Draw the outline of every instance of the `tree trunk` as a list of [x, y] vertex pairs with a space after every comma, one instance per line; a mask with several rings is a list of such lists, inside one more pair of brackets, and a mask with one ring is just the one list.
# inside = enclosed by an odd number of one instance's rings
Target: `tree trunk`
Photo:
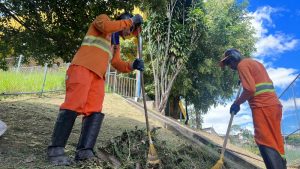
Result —
[[197, 113], [195, 113], [196, 117], [196, 127], [197, 129], [201, 129], [201, 117], [200, 113], [195, 112]]
[[170, 93], [171, 90], [174, 82], [177, 76], [181, 70], [182, 69], [182, 65], [180, 65], [178, 69], [176, 71], [172, 78], [167, 86], [168, 86], [166, 91], [167, 92], [163, 93], [161, 101], [158, 109], [160, 113], [161, 111], [162, 113], [162, 109], [163, 111], [166, 105], [166, 103], [169, 97]]

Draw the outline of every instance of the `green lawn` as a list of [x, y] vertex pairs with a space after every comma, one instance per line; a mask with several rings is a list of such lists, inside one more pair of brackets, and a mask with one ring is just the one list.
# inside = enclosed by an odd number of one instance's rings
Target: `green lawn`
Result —
[[[43, 71], [39, 72], [22, 72], [4, 71], [0, 71], [0, 93], [7, 93], [28, 92], [39, 92], [42, 90], [44, 78], [44, 73]], [[45, 84], [44, 91], [55, 90], [63, 90], [65, 85], [64, 81], [65, 77], [65, 70], [61, 70], [53, 72], [48, 72], [46, 78]]]
[[300, 157], [300, 153], [299, 149], [293, 148], [285, 148], [285, 152], [288, 164], [292, 164], [296, 162], [297, 161], [299, 161]]

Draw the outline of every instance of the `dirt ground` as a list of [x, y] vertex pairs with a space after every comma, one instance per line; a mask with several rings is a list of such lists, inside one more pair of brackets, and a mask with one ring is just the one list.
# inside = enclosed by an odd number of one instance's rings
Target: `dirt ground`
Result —
[[[103, 168], [94, 164], [93, 167], [75, 164], [70, 167], [56, 167], [49, 164], [46, 158], [46, 148], [49, 143], [55, 121], [57, 117], [59, 106], [63, 101], [65, 95], [48, 95], [43, 97], [31, 96], [21, 96], [4, 98], [0, 97], [0, 119], [6, 123], [8, 127], [7, 132], [0, 137], [0, 169], [25, 168]], [[139, 129], [145, 129], [145, 118], [143, 114], [133, 107], [126, 103], [124, 99], [117, 95], [113, 94], [106, 94], [104, 105], [103, 113], [105, 113], [105, 119], [95, 147], [103, 147], [107, 145], [112, 138], [119, 136], [125, 131], [129, 131]], [[180, 136], [162, 128], [158, 130], [156, 138], [159, 142], [155, 142], [163, 145], [156, 145], [162, 161], [164, 164], [165, 168], [173, 168], [171, 164], [170, 157], [175, 157], [185, 154], [186, 158], [180, 158], [179, 162], [182, 163], [183, 159], [186, 159], [186, 163], [192, 168], [208, 168], [214, 164], [219, 158], [217, 153], [212, 154], [204, 147], [199, 147]], [[76, 119], [75, 125], [71, 134], [66, 148], [66, 152], [71, 158], [74, 157], [76, 147], [80, 132], [81, 122], [81, 117]], [[160, 123], [150, 119], [150, 123], [152, 127], [163, 127]], [[181, 149], [189, 146], [189, 152], [184, 151], [180, 154], [177, 150]], [[173, 162], [177, 163], [178, 161]]]

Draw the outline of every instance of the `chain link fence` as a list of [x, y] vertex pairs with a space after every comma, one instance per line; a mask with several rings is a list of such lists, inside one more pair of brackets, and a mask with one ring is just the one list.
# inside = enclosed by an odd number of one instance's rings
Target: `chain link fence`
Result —
[[282, 132], [284, 137], [285, 145], [286, 156], [289, 166], [300, 168], [300, 112], [299, 108], [300, 104], [300, 74], [298, 74], [298, 75], [290, 84], [281, 94], [279, 97], [281, 102], [283, 105], [283, 116], [281, 126], [282, 124]]
[[[65, 79], [66, 71], [71, 63], [55, 64], [50, 66], [47, 63], [43, 66], [22, 66], [22, 57], [19, 57], [19, 59], [14, 61], [16, 63], [12, 63], [16, 66], [10, 66], [8, 71], [4, 71], [0, 70], [0, 95], [10, 95], [33, 94], [41, 94], [51, 92], [65, 92]], [[105, 92], [113, 92], [125, 97], [134, 97], [137, 95], [136, 88], [137, 79], [126, 77], [122, 74], [118, 74], [117, 71], [111, 72], [109, 65], [106, 77], [106, 83]]]
[[18, 67], [10, 67], [8, 71], [0, 71], [0, 77], [1, 75], [0, 84], [0, 95], [9, 95], [32, 94], [42, 94], [48, 92], [57, 92], [65, 90], [65, 85], [64, 81], [65, 77], [65, 73], [69, 65], [70, 64], [63, 64], [60, 66], [54, 65], [49, 68], [47, 64], [44, 66]]

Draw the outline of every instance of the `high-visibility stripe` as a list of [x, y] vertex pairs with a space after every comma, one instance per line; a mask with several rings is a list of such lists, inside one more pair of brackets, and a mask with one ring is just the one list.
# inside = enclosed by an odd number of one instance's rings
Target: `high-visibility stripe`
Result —
[[256, 91], [254, 95], [254, 96], [267, 92], [275, 92], [274, 87], [272, 83], [268, 82], [269, 83], [262, 83], [256, 84]]
[[106, 39], [99, 37], [97, 37], [88, 35], [86, 36], [85, 36], [81, 45], [82, 46], [92, 46], [100, 48], [109, 54], [111, 60], [112, 56], [111, 47], [109, 41], [106, 40]]

